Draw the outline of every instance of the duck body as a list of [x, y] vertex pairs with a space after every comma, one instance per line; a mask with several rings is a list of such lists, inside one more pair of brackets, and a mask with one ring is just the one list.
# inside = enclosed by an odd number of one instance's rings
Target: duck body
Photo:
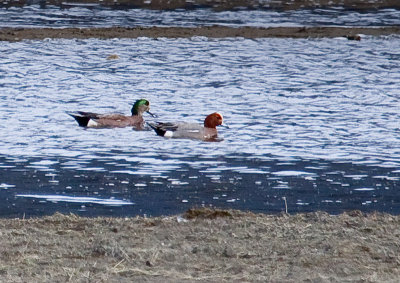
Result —
[[75, 119], [81, 127], [96, 128], [105, 128], [128, 127], [134, 127], [138, 129], [143, 129], [144, 125], [144, 120], [142, 116], [135, 115], [133, 116], [127, 116], [120, 114], [100, 114], [89, 112], [78, 111], [76, 112], [67, 113], [71, 116], [75, 118]]
[[212, 113], [206, 117], [204, 122], [204, 126], [199, 124], [191, 123], [185, 123], [181, 122], [177, 123], [164, 123], [160, 122], [156, 123], [148, 123], [150, 127], [154, 129], [158, 136], [162, 136], [166, 138], [181, 138], [203, 140], [205, 141], [210, 140], [214, 140], [217, 138], [218, 134], [216, 127], [219, 126], [223, 126], [223, 119], [221, 114], [217, 113]]
[[216, 138], [218, 134], [216, 128], [207, 128], [202, 126], [198, 124], [190, 123], [163, 123], [159, 122], [155, 124], [149, 123], [150, 127], [154, 129], [158, 136], [162, 136], [168, 138], [178, 138], [199, 139], [204, 140]]
[[154, 116], [150, 111], [150, 104], [146, 99], [141, 99], [136, 101], [131, 110], [132, 114], [131, 116], [127, 116], [120, 114], [101, 114], [90, 112], [79, 111], [73, 112], [68, 112], [68, 114], [74, 118], [78, 122], [79, 126], [83, 127], [94, 128], [112, 128], [133, 127], [139, 130], [144, 129], [145, 122], [142, 116], [144, 112], [148, 112], [150, 115]]

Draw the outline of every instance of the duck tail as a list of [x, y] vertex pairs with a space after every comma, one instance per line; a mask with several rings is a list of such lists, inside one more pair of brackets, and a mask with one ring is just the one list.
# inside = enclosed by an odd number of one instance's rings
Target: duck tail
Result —
[[163, 129], [159, 126], [161, 125], [157, 125], [153, 123], [147, 123], [156, 133], [156, 134], [160, 136], [164, 136], [166, 132], [167, 131]]
[[92, 119], [89, 117], [84, 115], [83, 113], [79, 112], [67, 112], [67, 114], [74, 118], [77, 122], [78, 122], [79, 126], [83, 127], [87, 127], [88, 124], [90, 119]]

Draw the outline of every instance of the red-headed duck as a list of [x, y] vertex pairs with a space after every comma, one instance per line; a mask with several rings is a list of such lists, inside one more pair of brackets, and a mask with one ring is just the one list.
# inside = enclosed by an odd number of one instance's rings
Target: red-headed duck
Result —
[[204, 126], [198, 124], [179, 122], [181, 123], [148, 123], [150, 127], [154, 129], [158, 136], [162, 136], [168, 138], [183, 138], [205, 140], [214, 140], [217, 136], [217, 126], [224, 126], [228, 128], [229, 127], [223, 124], [223, 116], [219, 113], [215, 112], [207, 116], [204, 121]]

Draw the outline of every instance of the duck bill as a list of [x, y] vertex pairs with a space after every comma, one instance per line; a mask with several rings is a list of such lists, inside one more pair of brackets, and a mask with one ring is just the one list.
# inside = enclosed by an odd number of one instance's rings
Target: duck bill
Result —
[[225, 124], [221, 124], [220, 126], [225, 128], [230, 129], [230, 128], [227, 124], [223, 123]]
[[145, 111], [152, 116], [152, 117], [157, 118], [158, 116], [154, 114], [149, 111]]

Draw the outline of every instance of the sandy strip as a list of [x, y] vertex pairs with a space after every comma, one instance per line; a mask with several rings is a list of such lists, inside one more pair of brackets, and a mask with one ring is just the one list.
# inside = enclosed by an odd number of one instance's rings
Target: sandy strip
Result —
[[268, 215], [229, 211], [200, 209], [188, 211], [182, 216], [147, 218], [85, 218], [58, 214], [37, 219], [0, 219], [0, 274], [2, 282], [229, 282], [396, 282], [400, 277], [400, 216], [377, 213], [365, 215], [357, 211], [334, 216], [322, 212], [292, 215]]
[[81, 39], [92, 38], [106, 39], [115, 38], [133, 38], [144, 37], [157, 38], [161, 37], [172, 38], [186, 38], [196, 36], [201, 36], [213, 38], [238, 37], [249, 38], [266, 38], [270, 37], [285, 38], [298, 38], [345, 37], [349, 36], [352, 40], [356, 34], [376, 36], [396, 34], [400, 34], [400, 27], [392, 27], [372, 28], [368, 27], [362, 28], [340, 27], [278, 27], [264, 28], [248, 27], [234, 28], [218, 26], [213, 26], [209, 27], [186, 28], [182, 27], [151, 27], [125, 28], [121, 27], [99, 28], [64, 28], [60, 29], [44, 28], [4, 28], [0, 29], [0, 41], [18, 41], [26, 39], [37, 40], [41, 40], [47, 38], [64, 38], [68, 39], [75, 38]]

